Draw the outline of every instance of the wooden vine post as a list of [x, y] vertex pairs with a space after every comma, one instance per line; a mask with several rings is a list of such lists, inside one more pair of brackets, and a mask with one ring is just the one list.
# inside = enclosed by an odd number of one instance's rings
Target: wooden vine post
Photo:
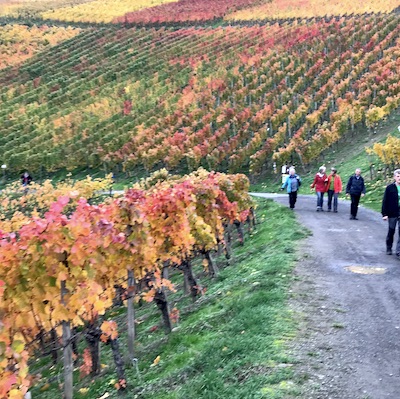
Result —
[[128, 332], [127, 330], [128, 338], [128, 349], [129, 355], [131, 360], [135, 358], [135, 351], [134, 347], [135, 337], [135, 320], [134, 297], [135, 292], [134, 279], [134, 274], [133, 270], [128, 270], [128, 275], [127, 286], [128, 284], [127, 293], [127, 316]]

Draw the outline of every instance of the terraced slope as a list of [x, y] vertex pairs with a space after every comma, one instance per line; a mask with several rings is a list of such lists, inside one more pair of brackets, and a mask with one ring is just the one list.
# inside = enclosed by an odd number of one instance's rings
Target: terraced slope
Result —
[[56, 10], [50, 10], [41, 14], [41, 17], [45, 19], [76, 22], [110, 22], [116, 18], [125, 15], [126, 13], [157, 6], [157, 5], [175, 1], [173, 0], [94, 0], [81, 4], [59, 8]]
[[224, 17], [227, 20], [255, 20], [289, 18], [302, 18], [332, 16], [338, 16], [354, 14], [373, 13], [389, 13], [400, 6], [400, 0], [345, 0], [337, 1], [305, 0], [273, 0], [269, 2], [263, 2], [247, 9], [233, 12]]
[[70, 6], [73, 4], [77, 5], [80, 4], [85, 3], [92, 0], [0, 0], [0, 16], [13, 16], [15, 17], [20, 16], [27, 17], [38, 16], [42, 12], [49, 10], [54, 10], [67, 5]]
[[107, 28], [87, 31], [43, 53], [20, 67], [1, 71], [0, 126], [0, 144], [1, 160], [13, 169], [25, 168], [54, 170], [64, 167], [71, 169], [87, 165], [132, 169], [145, 167], [148, 171], [165, 165], [170, 169], [193, 169], [201, 165], [222, 170], [259, 172], [268, 162], [294, 156], [307, 163], [357, 124], [372, 124], [400, 105], [399, 64], [399, 16], [395, 14], [343, 18], [327, 21], [308, 20], [303, 23], [268, 24], [263, 26], [168, 30], [164, 29], [117, 29]]
[[67, 28], [49, 27], [45, 26], [39, 27], [29, 27], [25, 25], [7, 25], [5, 26], [0, 26], [0, 69], [10, 66], [16, 65], [43, 51], [47, 48], [55, 45], [62, 41], [73, 37], [80, 33], [81, 30], [73, 27]]

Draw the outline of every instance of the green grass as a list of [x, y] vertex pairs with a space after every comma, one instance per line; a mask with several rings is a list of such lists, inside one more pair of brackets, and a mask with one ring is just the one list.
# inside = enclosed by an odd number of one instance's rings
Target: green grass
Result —
[[[181, 314], [180, 322], [176, 329], [167, 336], [162, 332], [159, 315], [154, 305], [149, 304], [137, 309], [137, 316], [145, 319], [138, 327], [137, 354], [139, 361], [139, 376], [134, 366], [126, 370], [129, 388], [126, 398], [159, 399], [202, 398], [206, 399], [229, 398], [245, 399], [256, 398], [287, 398], [296, 396], [301, 389], [294, 380], [293, 361], [286, 352], [286, 344], [296, 336], [296, 325], [293, 316], [287, 306], [288, 288], [293, 278], [292, 271], [296, 260], [299, 241], [307, 234], [297, 222], [293, 213], [271, 201], [259, 199], [258, 204], [258, 222], [256, 230], [247, 236], [245, 245], [234, 247], [235, 259], [230, 266], [222, 268], [219, 276], [214, 281], [203, 275], [199, 264], [194, 268], [202, 285], [207, 287], [205, 294], [194, 305], [179, 292], [170, 295], [170, 301], [177, 304]], [[109, 364], [102, 375], [93, 380], [87, 379], [76, 385], [76, 398], [99, 398], [108, 393], [108, 398], [119, 397], [113, 385], [116, 379], [108, 347], [102, 347], [102, 363]], [[31, 395], [45, 399], [60, 397], [57, 380], [50, 383], [49, 389], [40, 391], [41, 387], [59, 373], [61, 369], [43, 370], [44, 361], [40, 359], [31, 371], [41, 369], [43, 377]], [[124, 310], [118, 309], [113, 317], [119, 321], [121, 333], [121, 345], [124, 351]], [[160, 355], [160, 362], [152, 367], [153, 360]], [[79, 388], [88, 388], [87, 393], [80, 393]], [[151, 333], [150, 328], [155, 325], [160, 327]], [[226, 261], [219, 258], [220, 266]], [[173, 279], [180, 283], [175, 274]]]

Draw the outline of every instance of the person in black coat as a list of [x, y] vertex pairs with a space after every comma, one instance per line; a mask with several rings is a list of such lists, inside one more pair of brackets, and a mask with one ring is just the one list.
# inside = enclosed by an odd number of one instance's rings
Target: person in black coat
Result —
[[351, 201], [350, 220], [357, 220], [357, 214], [360, 197], [365, 195], [366, 190], [363, 177], [361, 175], [361, 171], [358, 167], [355, 171], [355, 174], [350, 177], [346, 187], [346, 196], [350, 195]]
[[399, 227], [399, 236], [396, 247], [396, 255], [400, 261], [400, 224], [399, 220], [400, 212], [399, 202], [400, 194], [400, 169], [394, 170], [394, 182], [388, 185], [385, 190], [382, 202], [382, 214], [383, 220], [388, 220], [388, 233], [386, 239], [386, 253], [391, 256], [392, 252], [392, 248], [394, 236], [396, 228], [397, 223]]
[[25, 186], [29, 185], [32, 181], [33, 180], [31, 175], [27, 172], [24, 172], [21, 176], [21, 183], [24, 187]]

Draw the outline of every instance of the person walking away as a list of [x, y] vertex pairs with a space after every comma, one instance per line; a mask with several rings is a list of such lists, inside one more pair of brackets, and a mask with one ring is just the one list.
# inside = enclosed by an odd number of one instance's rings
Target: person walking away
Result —
[[354, 175], [349, 178], [346, 188], [346, 196], [350, 195], [351, 199], [350, 220], [358, 220], [357, 215], [359, 202], [361, 197], [365, 196], [366, 190], [364, 180], [361, 174], [361, 169], [357, 168]]
[[288, 175], [285, 181], [282, 185], [281, 190], [287, 189], [287, 193], [289, 194], [289, 206], [291, 210], [294, 210], [297, 199], [298, 190], [301, 185], [301, 178], [295, 173], [295, 169], [296, 168], [293, 167], [289, 168], [289, 177]]
[[394, 172], [394, 182], [388, 185], [385, 190], [383, 197], [382, 204], [382, 216], [383, 220], [388, 221], [388, 231], [386, 239], [386, 254], [392, 255], [392, 247], [396, 228], [396, 224], [398, 224], [399, 234], [398, 240], [396, 246], [396, 256], [400, 261], [400, 223], [399, 219], [400, 213], [400, 169], [396, 169]]
[[327, 187], [328, 191], [327, 190], [328, 196], [328, 212], [331, 212], [332, 206], [332, 198], [333, 200], [333, 212], [337, 213], [338, 209], [338, 197], [339, 195], [342, 191], [342, 181], [340, 177], [337, 173], [337, 169], [333, 167], [331, 169], [331, 173], [328, 177]]
[[327, 188], [328, 177], [325, 173], [326, 169], [325, 166], [320, 166], [319, 170], [315, 176], [313, 183], [310, 186], [312, 190], [314, 187], [317, 195], [317, 211], [323, 211], [323, 201], [324, 193], [326, 192]]
[[33, 180], [31, 175], [26, 171], [21, 176], [21, 182], [24, 187], [30, 184], [32, 181]]

